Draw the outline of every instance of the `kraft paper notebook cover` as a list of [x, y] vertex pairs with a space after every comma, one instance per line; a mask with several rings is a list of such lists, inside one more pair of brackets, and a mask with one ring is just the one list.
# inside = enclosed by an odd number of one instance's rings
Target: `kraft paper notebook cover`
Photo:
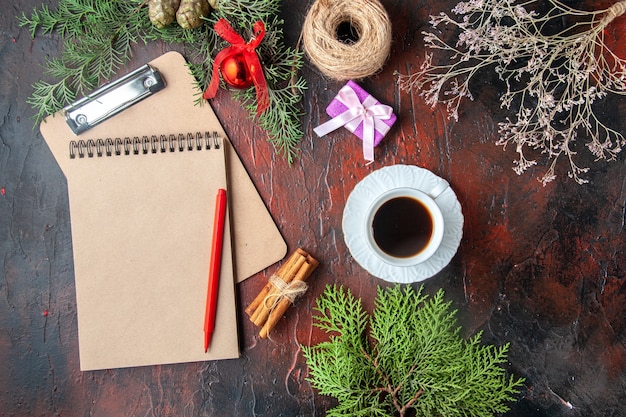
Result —
[[[40, 126], [41, 132], [67, 179], [73, 244], [81, 370], [88, 370], [232, 358], [239, 356], [235, 283], [282, 259], [288, 248], [210, 106], [194, 104], [194, 99], [199, 92], [182, 56], [176, 52], [170, 52], [150, 62], [165, 78], [165, 88], [76, 137], [61, 114], [48, 118]], [[218, 187], [227, 188], [229, 212], [225, 237], [216, 326], [208, 354], [203, 349], [203, 329], [215, 196]], [[223, 145], [216, 149], [213, 134], [206, 136], [212, 149], [195, 149], [196, 144], [205, 143], [205, 132], [214, 132]], [[169, 136], [202, 133], [202, 138], [169, 140]], [[139, 141], [133, 138], [160, 138]]]

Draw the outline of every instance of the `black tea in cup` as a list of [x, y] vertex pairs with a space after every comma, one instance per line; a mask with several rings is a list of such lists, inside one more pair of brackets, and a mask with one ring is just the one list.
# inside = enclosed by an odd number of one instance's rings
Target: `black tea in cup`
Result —
[[427, 207], [420, 201], [409, 196], [400, 196], [391, 199], [382, 204], [373, 216], [372, 226], [373, 238], [377, 246], [388, 255], [397, 258], [408, 258], [416, 255], [426, 248], [433, 234], [434, 224], [432, 215]]

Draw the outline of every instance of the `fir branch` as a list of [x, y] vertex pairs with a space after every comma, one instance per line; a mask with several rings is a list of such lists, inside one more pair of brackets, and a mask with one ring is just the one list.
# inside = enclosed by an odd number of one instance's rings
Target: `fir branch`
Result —
[[132, 44], [136, 43], [140, 32], [147, 26], [141, 14], [137, 12], [146, 2], [139, 0], [130, 0], [126, 2], [113, 1], [105, 2], [94, 0], [62, 0], [54, 12], [44, 5], [39, 11], [35, 9], [30, 18], [24, 15], [20, 20], [20, 26], [28, 26], [32, 36], [40, 29], [45, 33], [56, 31], [67, 41], [59, 59], [48, 59], [45, 75], [57, 78], [58, 82], [39, 81], [34, 87], [33, 95], [26, 101], [36, 109], [35, 124], [40, 123], [44, 117], [60, 110], [80, 95], [85, 95], [111, 77], [130, 57]]
[[[283, 22], [277, 18], [280, 8], [280, 0], [221, 0], [209, 16], [205, 25], [190, 31], [174, 24], [160, 30], [150, 23], [145, 0], [109, 1], [97, 0], [61, 0], [54, 11], [44, 4], [29, 16], [23, 14], [19, 20], [20, 26], [27, 27], [34, 38], [39, 30], [43, 34], [55, 32], [67, 41], [60, 58], [47, 60], [44, 74], [56, 81], [40, 81], [33, 85], [33, 92], [27, 101], [36, 111], [35, 124], [39, 124], [46, 116], [57, 112], [80, 96], [85, 95], [114, 76], [130, 59], [134, 45], [140, 42], [158, 41], [183, 46], [190, 70], [197, 81], [200, 90], [204, 92], [210, 81], [214, 55], [226, 44], [214, 32], [213, 25], [220, 18], [225, 18], [245, 37], [250, 38], [253, 23], [260, 19], [266, 23], [266, 36], [258, 49], [265, 70], [270, 98], [270, 108], [256, 120], [261, 128], [267, 132], [269, 142], [291, 163], [297, 152], [297, 144], [303, 135], [300, 118], [303, 114], [301, 102], [306, 86], [305, 80], [297, 75], [303, 63], [302, 52], [284, 46], [282, 27]], [[252, 119], [256, 116], [256, 96], [252, 88], [246, 91], [235, 91], [233, 95], [248, 111]], [[196, 99], [199, 105], [202, 100], [200, 93]]]
[[[303, 134], [300, 119], [304, 113], [300, 105], [306, 86], [304, 78], [297, 76], [303, 64], [303, 52], [284, 47], [282, 28], [283, 21], [274, 17], [266, 23], [266, 35], [257, 49], [264, 67], [264, 74], [267, 81], [270, 100], [270, 106], [258, 119], [259, 126], [268, 133], [268, 141], [291, 163], [297, 152], [297, 145]], [[254, 86], [244, 91], [236, 91], [232, 94], [248, 111], [251, 118], [256, 117], [256, 94]], [[238, 21], [239, 29], [244, 32], [244, 39], [253, 35], [249, 32], [253, 25], [247, 23], [245, 28], [241, 27], [242, 22]]]
[[403, 289], [398, 285], [391, 288], [378, 290], [373, 315], [369, 316], [363, 309], [360, 301], [342, 287], [328, 286], [318, 300], [314, 325], [330, 333], [329, 339], [314, 346], [301, 346], [309, 368], [309, 381], [322, 394], [338, 398], [338, 405], [328, 412], [328, 416], [365, 416], [414, 415], [422, 417], [451, 416], [484, 416], [505, 412], [524, 380], [507, 375], [502, 365], [507, 360], [508, 344], [500, 347], [481, 344], [481, 332], [466, 340], [461, 338], [455, 312], [440, 289], [432, 298], [422, 294], [422, 287], [417, 292], [409, 286]]
[[240, 29], [251, 29], [252, 25], [258, 20], [262, 20], [265, 22], [279, 14], [280, 10], [280, 1], [274, 0], [218, 0], [218, 6], [216, 11], [218, 16], [225, 18], [233, 24], [233, 21], [238, 21]]
[[[268, 140], [291, 164], [298, 150], [297, 145], [303, 134], [301, 127], [300, 118], [304, 113], [299, 106], [303, 92], [307, 88], [304, 79], [298, 79], [295, 84], [290, 84], [281, 89], [268, 89], [270, 100], [270, 105], [266, 111], [258, 117], [258, 125], [268, 133]], [[249, 111], [251, 119], [256, 117], [256, 94], [254, 88], [242, 92], [236, 90], [233, 95]]]
[[56, 83], [48, 83], [41, 80], [36, 82], [33, 86], [33, 94], [25, 101], [37, 111], [35, 118], [37, 120], [42, 120], [47, 116], [56, 112], [67, 104], [76, 100], [76, 94], [74, 90], [67, 85], [69, 77], [62, 79]]

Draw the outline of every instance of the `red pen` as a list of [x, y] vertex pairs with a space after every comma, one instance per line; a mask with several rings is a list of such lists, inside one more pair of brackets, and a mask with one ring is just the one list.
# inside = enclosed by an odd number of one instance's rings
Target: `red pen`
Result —
[[204, 326], [204, 349], [206, 353], [210, 344], [212, 334], [214, 329], [220, 276], [223, 240], [226, 212], [226, 190], [220, 188], [217, 193], [214, 219], [208, 282]]

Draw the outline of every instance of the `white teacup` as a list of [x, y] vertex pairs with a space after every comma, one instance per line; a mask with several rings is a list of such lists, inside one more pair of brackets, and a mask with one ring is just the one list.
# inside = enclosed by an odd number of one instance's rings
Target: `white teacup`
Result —
[[386, 263], [395, 266], [412, 266], [425, 262], [436, 252], [442, 241], [444, 233], [444, 219], [440, 208], [435, 200], [449, 185], [444, 181], [429, 193], [407, 187], [391, 189], [377, 197], [368, 209], [365, 223], [367, 243], [374, 254]]

